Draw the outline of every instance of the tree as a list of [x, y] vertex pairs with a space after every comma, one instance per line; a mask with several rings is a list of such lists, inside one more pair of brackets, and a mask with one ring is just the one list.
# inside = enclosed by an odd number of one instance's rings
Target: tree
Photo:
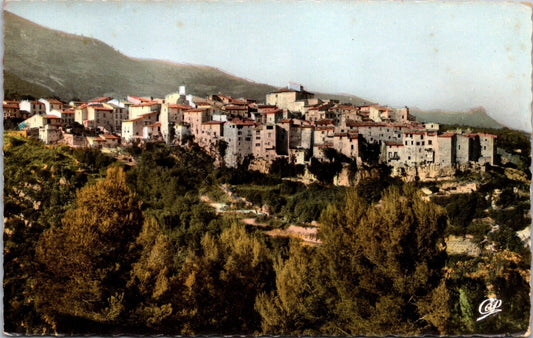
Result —
[[84, 185], [90, 172], [78, 170], [79, 166], [71, 155], [72, 150], [62, 147], [47, 148], [40, 142], [12, 136], [5, 136], [4, 141], [4, 288], [4, 328], [6, 332], [29, 334], [41, 334], [44, 327], [48, 326], [34, 308], [34, 289], [36, 273], [39, 269], [35, 261], [35, 247], [43, 231], [60, 223], [65, 211], [69, 209], [74, 202], [76, 190]]
[[177, 279], [172, 268], [174, 252], [173, 244], [168, 237], [164, 235], [161, 228], [155, 219], [149, 218], [144, 221], [142, 230], [136, 241], [140, 251], [139, 259], [132, 265], [131, 276], [127, 284], [131, 299], [132, 298], [138, 301], [129, 320], [152, 330], [148, 332], [171, 332], [174, 327], [169, 321], [174, 311], [172, 294], [177, 291]]
[[316, 335], [320, 333], [320, 328], [324, 321], [322, 298], [316, 293], [313, 279], [316, 274], [314, 270], [318, 265], [313, 260], [312, 249], [302, 246], [300, 242], [292, 241], [290, 245], [289, 257], [284, 260], [279, 256], [274, 266], [276, 277], [276, 290], [270, 293], [261, 293], [257, 298], [255, 307], [260, 314], [262, 319], [261, 326], [264, 333], [275, 333], [285, 335]]
[[42, 234], [36, 249], [36, 259], [42, 268], [36, 284], [36, 308], [59, 330], [69, 330], [66, 324], [74, 325], [77, 332], [96, 327], [90, 323], [114, 323], [124, 312], [124, 294], [127, 278], [133, 257], [131, 253], [132, 245], [139, 232], [142, 222], [141, 204], [133, 193], [126, 187], [125, 174], [121, 168], [109, 168], [105, 179], [82, 189], [76, 194], [76, 208], [67, 211], [62, 221], [62, 226], [51, 228]]
[[446, 314], [428, 313], [430, 307], [422, 306], [432, 298], [436, 301], [446, 293], [437, 289], [442, 282], [445, 259], [443, 233], [446, 223], [445, 212], [438, 206], [422, 201], [413, 188], [406, 186], [402, 188], [394, 187], [390, 188], [379, 203], [369, 206], [353, 190], [347, 194], [345, 208], [330, 207], [322, 214], [319, 235], [323, 242], [320, 252], [322, 256], [323, 268], [322, 285], [329, 285], [332, 299], [328, 302], [335, 317], [326, 325], [327, 331], [336, 334], [413, 334], [425, 331], [434, 332], [438, 328], [444, 329], [445, 324], [437, 321], [439, 317], [445, 322]]
[[227, 147], [228, 149], [228, 144], [226, 141], [222, 140], [218, 140], [215, 145], [216, 149], [216, 153], [218, 157], [219, 155], [219, 159], [221, 166], [224, 166], [225, 165], [225, 161], [224, 160], [226, 155]]
[[352, 163], [353, 161], [348, 158], [344, 155], [332, 148], [325, 148], [322, 150], [327, 161], [321, 161], [313, 157], [308, 168], [311, 173], [316, 176], [319, 181], [330, 184], [335, 176], [340, 173], [343, 167], [342, 163]]
[[180, 310], [180, 319], [184, 325], [184, 333], [211, 333], [215, 332], [236, 333], [251, 333], [258, 328], [260, 321], [259, 315], [254, 309], [255, 300], [258, 294], [269, 289], [269, 282], [272, 278], [272, 264], [265, 245], [253, 236], [247, 234], [243, 226], [234, 224], [231, 228], [224, 230], [218, 239], [206, 233], [202, 241], [202, 251], [199, 255], [192, 252], [187, 258], [180, 275], [184, 288], [182, 302], [183, 306]]

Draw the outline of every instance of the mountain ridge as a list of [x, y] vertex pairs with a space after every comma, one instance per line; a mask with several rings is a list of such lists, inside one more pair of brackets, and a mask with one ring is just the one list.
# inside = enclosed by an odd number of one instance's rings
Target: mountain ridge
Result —
[[466, 126], [470, 126], [484, 128], [492, 128], [499, 129], [505, 127], [486, 113], [485, 107], [479, 106], [471, 109], [465, 112], [458, 112], [448, 111], [441, 109], [423, 110], [416, 107], [410, 107], [410, 114], [414, 115], [420, 122], [433, 122], [443, 124], [454, 124]]
[[[130, 57], [101, 41], [96, 39], [52, 29], [37, 24], [4, 10], [4, 92], [6, 97], [28, 95], [37, 97], [56, 96], [64, 100], [76, 99], [85, 100], [101, 96], [110, 96], [123, 98], [129, 95], [162, 97], [169, 93], [176, 92], [181, 85], [185, 85], [188, 93], [203, 97], [211, 94], [222, 93], [235, 97], [245, 97], [264, 102], [266, 94], [280, 88], [265, 84], [259, 83], [233, 75], [215, 67], [205, 65], [185, 64], [169, 60], [146, 59]], [[424, 111], [417, 108], [411, 108], [412, 114], [421, 120], [450, 124], [465, 124], [482, 127], [502, 128], [500, 124], [485, 113], [473, 117], [467, 113], [459, 113], [439, 111]], [[317, 98], [337, 99], [343, 103], [347, 102], [357, 105], [370, 104], [374, 101], [347, 94], [314, 93]]]
[[[77, 97], [87, 99], [109, 93], [122, 97], [132, 94], [143, 96], [160, 96], [177, 91], [180, 85], [186, 85], [188, 92], [201, 96], [221, 92], [234, 96], [264, 99], [265, 92], [274, 91], [276, 87], [244, 80], [213, 67], [202, 65], [185, 65], [169, 61], [152, 60], [131, 58], [99, 40], [46, 28], [4, 10], [5, 43], [4, 60], [4, 71], [24, 81], [48, 86], [54, 94], [63, 98]], [[9, 90], [12, 83], [7, 82], [5, 88]]]

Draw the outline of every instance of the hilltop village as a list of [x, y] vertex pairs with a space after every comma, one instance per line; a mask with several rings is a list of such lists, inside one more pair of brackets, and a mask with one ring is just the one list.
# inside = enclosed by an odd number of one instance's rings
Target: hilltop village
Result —
[[181, 86], [178, 92], [166, 95], [164, 99], [129, 96], [124, 100], [108, 97], [100, 97], [84, 102], [71, 102], [66, 104], [56, 99], [3, 101], [4, 119], [25, 119], [17, 127], [28, 137], [38, 138], [46, 144], [63, 144], [73, 147], [113, 148], [131, 146], [148, 142], [163, 142], [173, 145], [181, 145], [194, 141], [228, 167], [234, 167], [247, 158], [270, 163], [275, 159], [285, 157], [293, 164], [307, 164], [313, 157], [320, 160], [328, 160], [325, 149], [332, 149], [359, 164], [366, 162], [365, 153], [372, 153], [376, 160], [396, 168], [432, 164], [444, 167], [465, 163], [494, 164], [496, 135], [461, 131], [441, 133], [437, 123], [420, 123], [410, 114], [408, 108], [395, 108], [374, 104], [358, 106], [317, 98], [298, 84], [289, 83], [287, 87], [266, 94], [264, 104], [250, 99], [238, 99], [220, 94], [199, 98], [186, 93], [185, 87]]

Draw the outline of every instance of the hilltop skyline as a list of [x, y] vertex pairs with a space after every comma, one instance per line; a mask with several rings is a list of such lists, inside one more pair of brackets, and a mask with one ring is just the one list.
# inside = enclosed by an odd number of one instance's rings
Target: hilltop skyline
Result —
[[411, 3], [359, 2], [280, 2], [265, 1], [243, 2], [222, 1], [218, 2], [46, 2], [6, 1], [4, 9], [46, 27], [99, 39], [131, 57], [166, 60], [174, 62], [212, 66], [237, 76], [280, 87], [290, 81], [300, 83], [312, 91], [348, 93], [393, 106], [414, 106], [424, 109], [442, 109], [454, 111], [467, 111], [474, 107], [483, 106], [491, 116], [509, 127], [531, 131], [530, 113], [531, 91], [531, 8], [522, 4], [505, 2], [487, 3], [472, 2], [451, 3], [433, 2]]

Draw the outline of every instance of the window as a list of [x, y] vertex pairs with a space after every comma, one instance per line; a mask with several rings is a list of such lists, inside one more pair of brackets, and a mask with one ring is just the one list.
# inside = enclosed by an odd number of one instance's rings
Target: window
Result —
[[483, 150], [486, 150], [486, 146], [483, 146]]
[[426, 145], [425, 144], [424, 140], [423, 142], [422, 140], [422, 146]]
[[428, 140], [428, 145], [432, 145], [432, 140]]

